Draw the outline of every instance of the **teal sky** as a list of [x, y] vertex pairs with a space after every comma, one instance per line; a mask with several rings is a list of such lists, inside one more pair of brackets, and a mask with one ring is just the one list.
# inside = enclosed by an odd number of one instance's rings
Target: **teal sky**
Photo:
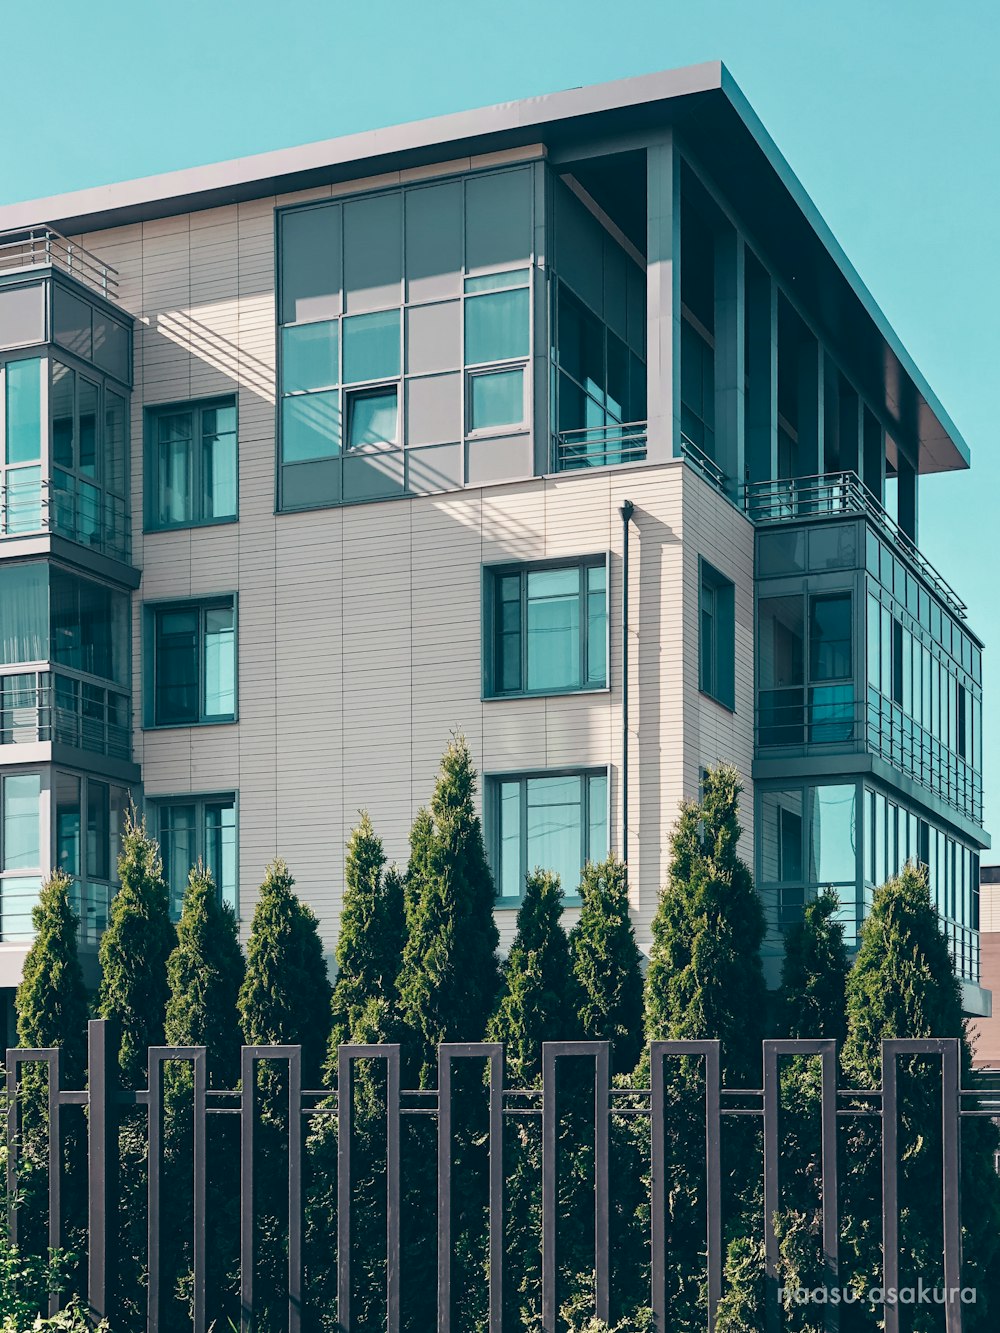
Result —
[[986, 823], [1000, 845], [1000, 765], [989, 757], [1000, 727], [1000, 563], [995, 554], [1000, 520], [996, 390], [1000, 377], [1000, 99], [997, 94], [1000, 5], [990, 0], [628, 0], [372, 0], [350, 5], [331, 0], [49, 0], [37, 23], [23, 6], [3, 10], [4, 55], [0, 89], [0, 204], [709, 59], [725, 61], [972, 448], [972, 472], [928, 479], [921, 498], [921, 545], [970, 606], [970, 625], [986, 642]]

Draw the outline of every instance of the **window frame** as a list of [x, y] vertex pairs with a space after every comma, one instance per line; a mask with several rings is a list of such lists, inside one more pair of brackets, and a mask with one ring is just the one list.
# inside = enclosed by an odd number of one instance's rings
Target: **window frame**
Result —
[[[606, 693], [610, 691], [611, 626], [610, 607], [611, 581], [610, 552], [603, 551], [574, 557], [488, 564], [482, 567], [482, 701], [492, 701], [509, 699]], [[581, 685], [529, 689], [526, 684], [528, 676], [528, 637], [526, 628], [527, 576], [533, 572], [575, 569], [582, 574], [588, 569], [602, 567], [605, 572], [605, 587], [604, 680], [602, 684], [590, 684], [586, 681], [589, 640], [589, 620], [586, 610], [586, 579], [581, 579], [580, 647]], [[520, 619], [519, 626], [522, 688], [515, 690], [499, 690], [496, 685], [499, 678], [498, 648], [499, 638], [497, 620], [499, 603], [498, 590], [501, 579], [517, 575], [520, 579]]]
[[[146, 404], [143, 409], [144, 465], [144, 489], [143, 530], [150, 532], [173, 531], [237, 523], [239, 519], [239, 394], [235, 393], [170, 402]], [[178, 521], [161, 522], [157, 517], [159, 494], [159, 479], [157, 425], [161, 417], [186, 412], [191, 412], [193, 420], [191, 444], [192, 451], [190, 480], [192, 513], [198, 516]], [[205, 518], [202, 512], [204, 489], [203, 449], [204, 433], [201, 428], [202, 414], [207, 411], [231, 406], [235, 414], [234, 443], [235, 512], [223, 517]]]
[[[171, 793], [146, 797], [146, 806], [154, 815], [153, 824], [156, 837], [161, 847], [163, 835], [162, 812], [168, 808], [186, 805], [195, 807], [194, 841], [195, 847], [195, 858], [189, 870], [200, 861], [208, 868], [206, 828], [205, 824], [206, 812], [210, 806], [229, 803], [233, 807], [235, 824], [234, 853], [234, 889], [235, 901], [232, 905], [237, 922], [241, 920], [240, 910], [239, 831], [240, 827], [239, 790], [233, 788], [226, 790], [216, 790], [187, 793]], [[216, 882], [216, 889], [220, 901], [224, 902], [221, 885]]]
[[[191, 727], [234, 725], [239, 722], [239, 624], [238, 595], [235, 591], [203, 597], [161, 600], [143, 603], [143, 730], [174, 730]], [[161, 722], [156, 719], [157, 672], [156, 667], [156, 638], [158, 618], [163, 612], [192, 610], [196, 608], [199, 614], [197, 654], [199, 718], [193, 721]], [[222, 608], [231, 609], [233, 618], [234, 663], [234, 702], [232, 715], [205, 717], [203, 711], [205, 670], [204, 655], [206, 612]]]
[[[700, 693], [731, 713], [736, 714], [735, 691], [735, 582], [699, 554], [698, 561], [698, 652]], [[712, 606], [713, 641], [709, 662], [711, 676], [707, 680], [703, 635], [703, 620], [706, 591], [711, 596]], [[720, 593], [727, 599], [730, 605], [725, 610], [726, 617], [724, 627], [720, 615]], [[728, 663], [726, 679], [721, 666], [723, 662]], [[720, 634], [720, 625], [724, 631], [725, 643]]]
[[[611, 854], [612, 831], [611, 814], [612, 801], [611, 764], [603, 765], [572, 765], [550, 768], [491, 772], [484, 774], [487, 855], [494, 881], [494, 909], [499, 910], [519, 909], [524, 900], [525, 876], [535, 868], [527, 860], [527, 833], [525, 815], [527, 804], [527, 783], [534, 779], [577, 777], [582, 779], [581, 824], [581, 850], [583, 854], [580, 870], [591, 860], [589, 847], [590, 805], [589, 778], [604, 778], [606, 783], [605, 818], [608, 846], [604, 857]], [[502, 784], [516, 782], [520, 785], [519, 895], [503, 896], [500, 891], [502, 879], [500, 802]], [[577, 891], [569, 892], [562, 885], [564, 906], [579, 906], [582, 900]]]

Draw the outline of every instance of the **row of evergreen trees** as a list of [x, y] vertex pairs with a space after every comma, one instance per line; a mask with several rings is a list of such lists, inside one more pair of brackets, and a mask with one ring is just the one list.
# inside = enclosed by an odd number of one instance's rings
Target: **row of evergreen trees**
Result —
[[[525, 1089], [540, 1085], [542, 1042], [578, 1038], [609, 1040], [618, 1083], [649, 1087], [648, 1040], [717, 1037], [727, 1086], [759, 1087], [762, 1036], [837, 1037], [845, 1076], [859, 1089], [879, 1085], [882, 1036], [960, 1037], [969, 1064], [957, 986], [923, 873], [911, 868], [877, 892], [856, 962], [850, 968], [833, 896], [822, 894], [788, 938], [782, 989], [769, 1003], [759, 959], [765, 923], [749, 870], [739, 858], [738, 776], [727, 766], [708, 774], [701, 802], [683, 806], [672, 837], [670, 871], [653, 924], [650, 962], [644, 978], [630, 919], [625, 868], [613, 858], [583, 870], [579, 918], [568, 935], [562, 924], [562, 887], [543, 870], [529, 874], [509, 956], [499, 963], [493, 887], [475, 807], [475, 772], [463, 740], [448, 746], [431, 803], [414, 821], [406, 870], [389, 866], [371, 820], [363, 814], [349, 841], [335, 983], [330, 987], [314, 914], [297, 898], [285, 863], [273, 862], [260, 889], [244, 961], [234, 920], [201, 866], [192, 871], [178, 928], [170, 924], [158, 850], [134, 821], [124, 838], [119, 890], [102, 943], [96, 1011], [121, 1025], [121, 1077], [126, 1087], [144, 1086], [146, 1046], [163, 1043], [207, 1046], [211, 1087], [236, 1086], [239, 1044], [301, 1043], [305, 1086], [333, 1085], [339, 1043], [401, 1042], [405, 1086], [436, 1086], [438, 1042], [504, 1041], [509, 1085]], [[69, 1082], [84, 1076], [87, 1000], [80, 975], [67, 882], [57, 875], [44, 889], [18, 1001], [18, 1038], [24, 1046], [62, 1045]], [[700, 1067], [685, 1059], [667, 1070], [671, 1328], [696, 1327], [703, 1321], [704, 1197]], [[763, 1316], [759, 1131], [745, 1119], [727, 1130], [725, 1169], [727, 1280], [719, 1333], [756, 1328]], [[791, 1287], [816, 1273], [820, 1219], [816, 1164], [818, 1089], [814, 1062], [800, 1059], [783, 1071], [784, 1172], [797, 1183], [782, 1201], [782, 1270]], [[640, 1115], [613, 1123], [615, 1316], [630, 1331], [648, 1321], [648, 1122]], [[540, 1141], [528, 1120], [505, 1146], [507, 1204], [505, 1317], [512, 1329], [536, 1327], [539, 1292]], [[587, 1196], [586, 1091], [568, 1076], [562, 1132], [574, 1169], [561, 1187], [561, 1298], [568, 1327], [583, 1327], [592, 1287], [592, 1235], [578, 1222]], [[433, 1135], [417, 1120], [404, 1140], [404, 1260], [412, 1291], [403, 1326], [416, 1331], [433, 1323]], [[1000, 1198], [991, 1158], [995, 1136], [986, 1121], [975, 1121], [965, 1135], [963, 1215], [968, 1278], [981, 1288], [974, 1316], [990, 1326], [991, 1265], [1000, 1241]], [[383, 1089], [373, 1074], [360, 1083], [355, 1171], [371, 1203], [368, 1231], [358, 1241], [358, 1327], [379, 1327], [384, 1272], [376, 1202], [386, 1163], [377, 1127]], [[933, 1075], [914, 1061], [903, 1106], [904, 1134], [912, 1132], [902, 1194], [907, 1249], [934, 1269], [936, 1223], [919, 1209], [940, 1160], [940, 1145], [925, 1106]], [[878, 1284], [878, 1126], [858, 1119], [845, 1146], [853, 1190], [844, 1220], [849, 1271], [857, 1285]], [[333, 1328], [331, 1248], [335, 1123], [321, 1116], [311, 1137], [310, 1280], [317, 1328]], [[471, 1186], [455, 1230], [463, 1327], [482, 1327], [482, 1257], [474, 1241], [484, 1202]], [[261, 1074], [261, 1112], [272, 1124], [273, 1217], [261, 1243], [263, 1278], [280, 1271], [281, 1082]], [[482, 1161], [483, 1134], [456, 1123], [456, 1172]], [[134, 1123], [122, 1142], [136, 1191], [144, 1179], [142, 1136]], [[215, 1182], [217, 1217], [232, 1217], [237, 1180], [222, 1169]], [[168, 1106], [184, 1107], [190, 1091], [179, 1072], [168, 1087]], [[879, 1315], [855, 1305], [845, 1316], [870, 1329]], [[185, 1117], [176, 1115], [172, 1143], [183, 1154]], [[816, 1312], [790, 1315], [804, 1331]], [[141, 1236], [122, 1236], [139, 1254]]]

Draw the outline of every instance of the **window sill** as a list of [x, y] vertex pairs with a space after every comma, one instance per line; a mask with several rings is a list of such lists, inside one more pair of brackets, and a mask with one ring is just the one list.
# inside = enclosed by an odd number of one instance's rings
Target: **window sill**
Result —
[[465, 435], [466, 440], [479, 440], [495, 438], [504, 438], [513, 435], [528, 435], [532, 432], [530, 425], [522, 420], [521, 422], [514, 424], [485, 427], [478, 430], [468, 430]]
[[482, 693], [480, 702], [487, 703], [582, 696], [610, 695], [611, 689], [609, 685], [589, 687], [574, 687], [537, 691], [527, 691], [498, 694], [492, 694]]
[[211, 527], [228, 526], [238, 523], [239, 519], [238, 515], [223, 518], [166, 524], [144, 524], [142, 531], [142, 535], [174, 532]]
[[[518, 898], [495, 898], [494, 905], [494, 911], [518, 911], [523, 905], [525, 900], [523, 896]], [[562, 902], [562, 909], [582, 907], [582, 898], [577, 894], [564, 896]]]
[[141, 728], [143, 732], [152, 731], [175, 731], [201, 728], [236, 725], [240, 718], [236, 715], [232, 717], [210, 719], [201, 721], [166, 723], [145, 722]]

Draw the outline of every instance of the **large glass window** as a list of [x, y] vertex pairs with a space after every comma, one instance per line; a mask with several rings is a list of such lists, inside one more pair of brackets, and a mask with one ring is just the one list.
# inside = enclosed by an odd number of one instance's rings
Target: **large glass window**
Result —
[[0, 451], [0, 535], [15, 535], [37, 531], [42, 525], [41, 494], [41, 361], [33, 358], [8, 362], [0, 374], [3, 384], [3, 439]]
[[492, 695], [554, 692], [604, 688], [607, 683], [607, 569], [604, 557], [570, 564], [512, 567], [487, 570], [486, 689]]
[[236, 797], [233, 793], [215, 796], [181, 798], [156, 802], [158, 829], [165, 876], [169, 889], [171, 916], [175, 921], [179, 918], [190, 871], [200, 861], [209, 871], [223, 902], [238, 914]]
[[735, 600], [733, 583], [707, 562], [700, 559], [699, 687], [701, 691], [731, 710], [735, 708]]
[[51, 574], [52, 661], [58, 664], [123, 684], [127, 681], [129, 657], [129, 607], [127, 594], [53, 567]]
[[49, 638], [48, 609], [48, 568], [43, 562], [4, 564], [0, 587], [0, 664], [8, 665], [46, 661], [48, 655]]
[[41, 868], [40, 827], [40, 803], [41, 781], [39, 773], [9, 774], [2, 780], [3, 796], [2, 858], [1, 864], [4, 871], [18, 871]]
[[498, 897], [503, 902], [517, 902], [523, 896], [525, 876], [537, 867], [556, 873], [567, 897], [576, 896], [584, 863], [603, 860], [608, 855], [608, 794], [606, 771], [527, 775], [493, 779], [488, 787], [493, 800], [494, 851]]
[[225, 521], [236, 517], [237, 509], [237, 447], [236, 404], [233, 398], [204, 403], [158, 408], [149, 413], [148, 426], [150, 446], [147, 470], [147, 525], [152, 528], [164, 528]]
[[236, 709], [236, 631], [234, 602], [229, 598], [209, 603], [185, 603], [173, 606], [148, 608], [152, 673], [152, 708], [147, 697], [147, 725], [175, 726], [234, 721]]

